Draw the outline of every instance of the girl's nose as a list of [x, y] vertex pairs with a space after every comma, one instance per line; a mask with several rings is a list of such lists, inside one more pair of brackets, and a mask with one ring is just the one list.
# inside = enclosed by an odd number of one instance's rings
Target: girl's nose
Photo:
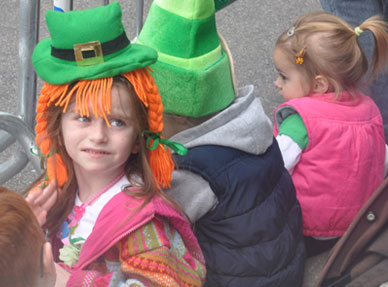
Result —
[[89, 138], [92, 142], [99, 143], [105, 143], [108, 139], [108, 127], [104, 119], [102, 118], [92, 119], [92, 123], [89, 128]]
[[281, 88], [279, 77], [277, 77], [276, 81], [274, 83], [275, 87], [279, 89]]

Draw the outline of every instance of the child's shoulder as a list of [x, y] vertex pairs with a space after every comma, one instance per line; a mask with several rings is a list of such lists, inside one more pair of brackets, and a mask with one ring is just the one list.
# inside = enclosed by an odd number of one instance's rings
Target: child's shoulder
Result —
[[128, 214], [129, 211], [136, 211], [135, 214], [139, 213], [141, 217], [142, 216], [148, 216], [153, 217], [156, 213], [166, 217], [180, 217], [179, 213], [172, 206], [169, 202], [160, 195], [156, 194], [148, 201], [143, 197], [131, 195], [130, 191], [126, 191], [124, 190], [116, 195], [108, 204], [109, 204], [106, 211], [110, 213], [113, 212], [117, 214]]

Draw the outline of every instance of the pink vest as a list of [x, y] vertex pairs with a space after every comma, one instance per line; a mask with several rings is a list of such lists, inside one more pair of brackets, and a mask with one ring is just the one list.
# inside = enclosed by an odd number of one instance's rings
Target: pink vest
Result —
[[279, 106], [274, 113], [275, 121], [274, 134], [278, 135], [278, 126], [286, 116], [290, 108], [297, 111], [302, 118], [306, 127], [309, 142], [293, 172], [292, 176], [297, 192], [297, 196], [302, 208], [304, 235], [321, 237], [342, 236], [358, 211], [383, 180], [384, 169], [385, 147], [384, 133], [381, 115], [376, 105], [369, 97], [360, 94], [356, 101], [347, 93], [343, 93], [338, 101], [334, 99], [334, 94], [316, 95], [291, 100]]

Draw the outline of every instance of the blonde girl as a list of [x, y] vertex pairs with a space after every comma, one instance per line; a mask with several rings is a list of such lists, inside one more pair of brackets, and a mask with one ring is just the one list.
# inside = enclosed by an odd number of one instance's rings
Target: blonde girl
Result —
[[[46, 18], [51, 37], [49, 46], [43, 41], [34, 49], [33, 62], [38, 75], [45, 81], [38, 101], [36, 123], [36, 141], [46, 165], [47, 172], [42, 185], [50, 183], [45, 189], [37, 188], [28, 199], [31, 205], [37, 208], [44, 203], [39, 195], [53, 193], [53, 188], [57, 187], [56, 201], [45, 216], [44, 228], [48, 229], [53, 244], [54, 256], [61, 267], [57, 267], [57, 286], [151, 286], [201, 286], [205, 277], [204, 259], [188, 222], [180, 213], [180, 209], [160, 190], [169, 186], [174, 165], [168, 147], [185, 150], [183, 146], [169, 141], [159, 136], [163, 129], [162, 115], [163, 111], [160, 95], [147, 66], [156, 60], [156, 52], [147, 47], [129, 43], [122, 26], [120, 5], [115, 2], [110, 5], [82, 11], [74, 11], [65, 13], [49, 11]], [[61, 73], [53, 73], [58, 64], [62, 69]]]
[[304, 229], [308, 255], [314, 255], [330, 248], [345, 231], [359, 209], [382, 181], [385, 173], [384, 168], [387, 164], [382, 119], [378, 108], [370, 98], [360, 93], [364, 78], [368, 71], [368, 63], [357, 39], [366, 29], [374, 35], [376, 43], [371, 65], [370, 78], [386, 65], [388, 54], [388, 45], [387, 24], [377, 16], [368, 19], [358, 27], [354, 28], [340, 18], [325, 12], [316, 12], [299, 17], [292, 26], [279, 37], [275, 45], [274, 62], [279, 75], [275, 84], [285, 102], [274, 111], [274, 130], [287, 168], [292, 176], [302, 209]]

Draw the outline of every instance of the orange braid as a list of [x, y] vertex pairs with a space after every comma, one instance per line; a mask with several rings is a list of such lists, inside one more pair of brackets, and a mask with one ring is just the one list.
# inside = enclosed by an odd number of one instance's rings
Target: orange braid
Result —
[[[51, 85], [45, 82], [41, 91], [41, 95], [38, 100], [36, 120], [36, 124], [35, 128], [36, 136], [35, 140], [40, 149], [44, 156], [50, 159], [49, 155], [51, 147], [51, 138], [48, 136], [47, 131], [48, 121], [46, 111], [52, 102], [62, 98], [65, 96], [69, 85]], [[64, 169], [63, 160], [59, 154], [55, 156], [55, 160], [48, 160], [46, 163], [47, 174], [49, 175], [49, 180], [56, 179], [59, 186], [61, 186], [66, 182], [67, 178], [67, 172], [65, 167]], [[57, 162], [62, 163], [62, 166], [58, 166]]]
[[[163, 107], [158, 89], [153, 78], [145, 68], [143, 69], [138, 69], [122, 75], [133, 85], [136, 93], [139, 98], [148, 109], [148, 123], [150, 132], [159, 133], [163, 130]], [[159, 143], [157, 148], [148, 152], [148, 161], [152, 171], [159, 185], [164, 188], [169, 188], [172, 177], [172, 172], [174, 169], [174, 162], [173, 162], [170, 150], [166, 148], [161, 144]]]

